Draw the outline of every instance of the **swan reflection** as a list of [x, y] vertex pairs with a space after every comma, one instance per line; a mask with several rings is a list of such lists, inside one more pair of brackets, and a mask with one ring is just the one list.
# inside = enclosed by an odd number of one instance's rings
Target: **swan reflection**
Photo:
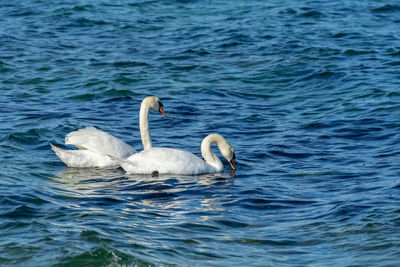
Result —
[[119, 216], [128, 217], [128, 214], [134, 214], [142, 216], [153, 216], [157, 217], [162, 216], [176, 219], [188, 213], [201, 213], [201, 217], [204, 219], [208, 218], [209, 212], [213, 213], [225, 208], [220, 205], [224, 201], [230, 196], [229, 192], [232, 185], [233, 181], [228, 173], [207, 174], [195, 176], [179, 175], [161, 175], [154, 177], [150, 175], [140, 175], [126, 174], [121, 168], [117, 169], [74, 168], [67, 167], [59, 171], [52, 181], [54, 187], [62, 190], [62, 194], [79, 198], [75, 204], [80, 205], [90, 205], [97, 209], [109, 209], [111, 206], [120, 210]]
[[[169, 187], [177, 185], [181, 186], [181, 187], [186, 185], [190, 186], [198, 184], [205, 186], [211, 186], [222, 181], [221, 179], [229, 184], [232, 183], [232, 174], [222, 173], [205, 174], [192, 176], [184, 175], [161, 174], [156, 176], [147, 174], [127, 174], [120, 168], [116, 169], [92, 168], [80, 168], [66, 167], [62, 170], [57, 172], [53, 179], [53, 182], [55, 186], [65, 189], [79, 192], [90, 191], [95, 191], [96, 189], [108, 187], [111, 188], [118, 186], [119, 188], [119, 192], [126, 190], [130, 191], [136, 189], [136, 190], [141, 189], [143, 185], [150, 186], [156, 184], [160, 185], [165, 183]], [[164, 190], [167, 188], [162, 188], [160, 189]]]

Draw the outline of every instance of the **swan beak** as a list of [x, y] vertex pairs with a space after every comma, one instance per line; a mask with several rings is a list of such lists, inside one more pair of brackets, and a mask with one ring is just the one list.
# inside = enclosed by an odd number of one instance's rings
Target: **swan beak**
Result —
[[160, 105], [159, 109], [158, 107], [158, 112], [160, 112], [166, 119], [167, 115], [167, 113], [166, 115], [162, 107], [164, 106]]
[[230, 167], [231, 165], [232, 170], [236, 170], [236, 166], [234, 162], [236, 158], [234, 153], [233, 156], [231, 160], [230, 162], [229, 160]]

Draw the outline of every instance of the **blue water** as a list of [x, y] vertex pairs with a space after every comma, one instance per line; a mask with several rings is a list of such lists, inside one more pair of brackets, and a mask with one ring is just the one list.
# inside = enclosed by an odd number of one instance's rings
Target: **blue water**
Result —
[[[400, 48], [400, 6], [398, 1], [289, 1], [122, 1], [118, 0], [84, 1], [1, 0], [0, 9], [0, 265], [39, 266], [334, 266], [396, 266], [400, 265]], [[185, 149], [200, 156], [200, 143], [208, 133], [221, 133], [236, 149], [238, 171], [232, 177], [227, 162], [224, 173], [195, 176], [172, 175], [159, 177], [126, 175], [123, 170], [79, 169], [67, 168], [50, 149], [49, 142], [68, 148], [63, 144], [66, 133], [88, 126], [95, 126], [124, 140], [138, 150], [142, 150], [138, 126], [139, 104], [146, 95], [156, 95], [163, 101], [168, 120], [153, 112], [149, 117], [154, 145]]]

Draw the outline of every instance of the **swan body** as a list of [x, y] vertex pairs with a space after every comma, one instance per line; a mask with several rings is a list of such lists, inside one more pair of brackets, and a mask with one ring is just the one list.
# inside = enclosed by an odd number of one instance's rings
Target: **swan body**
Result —
[[[62, 161], [67, 165], [71, 167], [118, 167], [119, 163], [112, 158], [125, 159], [136, 153], [136, 150], [123, 141], [109, 134], [94, 127], [88, 127], [69, 133], [65, 138], [65, 143], [67, 144], [76, 146], [79, 150], [64, 150], [50, 144], [52, 149], [60, 159]], [[148, 114], [150, 109], [159, 111], [164, 116], [166, 116], [163, 110], [163, 106], [157, 97], [150, 96], [145, 98], [142, 102], [140, 110], [140, 131], [143, 145], [145, 149], [152, 147], [151, 137], [150, 136], [148, 122]]]
[[220, 150], [222, 155], [229, 161], [233, 170], [236, 169], [234, 162], [235, 158], [234, 150], [222, 136], [217, 134], [210, 134], [202, 140], [201, 150], [204, 160], [201, 159], [192, 153], [178, 149], [157, 147], [151, 148], [132, 155], [125, 160], [118, 160], [121, 166], [127, 173], [142, 174], [150, 174], [157, 172], [160, 174], [172, 174], [195, 175], [199, 174], [221, 172], [223, 169], [223, 165], [221, 161], [211, 150], [211, 145], [216, 144]]

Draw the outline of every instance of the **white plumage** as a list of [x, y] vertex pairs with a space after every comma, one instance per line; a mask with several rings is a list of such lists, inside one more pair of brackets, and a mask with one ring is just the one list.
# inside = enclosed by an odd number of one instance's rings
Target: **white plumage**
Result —
[[150, 174], [157, 172], [160, 174], [176, 174], [191, 175], [220, 172], [223, 170], [223, 165], [219, 158], [211, 151], [211, 145], [216, 144], [220, 150], [222, 155], [226, 158], [231, 165], [232, 169], [235, 170], [236, 168], [234, 163], [235, 157], [234, 149], [229, 144], [221, 135], [215, 134], [210, 134], [202, 141], [201, 150], [204, 160], [201, 159], [192, 153], [178, 149], [168, 148], [151, 148], [132, 155], [128, 158], [124, 160], [118, 160], [125, 171], [129, 173], [140, 174]]
[[137, 152], [132, 147], [123, 141], [109, 134], [94, 127], [88, 127], [69, 133], [65, 138], [65, 144], [74, 145], [80, 149], [87, 150], [103, 155], [110, 155], [116, 157], [126, 158]]
[[[69, 133], [65, 138], [65, 143], [67, 144], [76, 146], [80, 150], [63, 150], [51, 144], [51, 147], [58, 157], [67, 165], [71, 167], [117, 167], [120, 165], [113, 158], [125, 159], [137, 152], [136, 150], [123, 141], [109, 134], [94, 127], [88, 127]], [[157, 97], [150, 96], [145, 98], [142, 102], [140, 112], [140, 129], [142, 141], [144, 148], [150, 148], [152, 145], [148, 124], [148, 113], [150, 109], [158, 111], [163, 115], [166, 116], [163, 110], [163, 106]]]

